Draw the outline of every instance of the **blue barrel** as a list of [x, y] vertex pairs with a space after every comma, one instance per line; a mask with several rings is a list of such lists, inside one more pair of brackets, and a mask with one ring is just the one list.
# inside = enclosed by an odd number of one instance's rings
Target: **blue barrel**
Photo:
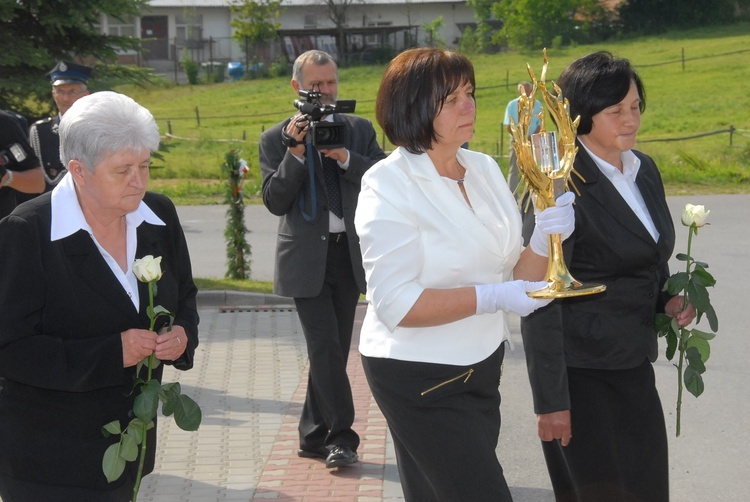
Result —
[[244, 74], [244, 65], [240, 62], [227, 62], [227, 73], [232, 81], [237, 80], [242, 78]]

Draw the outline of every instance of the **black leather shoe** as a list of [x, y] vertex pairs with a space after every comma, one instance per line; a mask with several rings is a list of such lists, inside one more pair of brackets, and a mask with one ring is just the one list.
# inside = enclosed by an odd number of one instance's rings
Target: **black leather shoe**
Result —
[[300, 448], [298, 451], [298, 456], [304, 458], [317, 458], [326, 459], [329, 454], [329, 449], [325, 447], [321, 447], [312, 450], [302, 449]]
[[334, 446], [330, 451], [326, 459], [326, 467], [328, 468], [341, 467], [351, 465], [358, 461], [358, 455], [349, 446]]

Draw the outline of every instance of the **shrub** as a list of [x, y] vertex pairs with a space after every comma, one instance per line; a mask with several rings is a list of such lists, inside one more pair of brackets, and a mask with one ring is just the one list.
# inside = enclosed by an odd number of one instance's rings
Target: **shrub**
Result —
[[200, 65], [197, 61], [193, 60], [189, 54], [186, 49], [183, 49], [182, 56], [180, 60], [180, 64], [188, 79], [188, 82], [192, 85], [198, 85], [198, 76], [200, 69]]

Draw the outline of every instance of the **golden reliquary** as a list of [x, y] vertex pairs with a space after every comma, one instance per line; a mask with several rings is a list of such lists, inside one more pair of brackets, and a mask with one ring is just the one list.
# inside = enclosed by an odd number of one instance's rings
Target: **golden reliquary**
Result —
[[[568, 100], [563, 98], [560, 88], [552, 81], [553, 91], [549, 90], [546, 81], [548, 61], [545, 49], [543, 67], [540, 80], [536, 79], [531, 67], [526, 64], [532, 83], [531, 95], [522, 94], [518, 101], [518, 124], [511, 119], [510, 128], [520, 177], [524, 183], [519, 186], [532, 197], [522, 197], [528, 205], [532, 199], [536, 212], [555, 205], [556, 198], [573, 186], [570, 177], [575, 172], [573, 165], [577, 149], [575, 142], [576, 132], [581, 117], [571, 120]], [[545, 288], [527, 293], [531, 298], [563, 298], [595, 294], [606, 290], [605, 284], [583, 283], [574, 279], [568, 270], [563, 257], [561, 235], [549, 235], [549, 260], [544, 280], [549, 284]], [[528, 134], [537, 92], [541, 92], [543, 107], [540, 117], [541, 121], [540, 132], [533, 134]], [[548, 112], [557, 127], [557, 131], [547, 131], [545, 121]]]

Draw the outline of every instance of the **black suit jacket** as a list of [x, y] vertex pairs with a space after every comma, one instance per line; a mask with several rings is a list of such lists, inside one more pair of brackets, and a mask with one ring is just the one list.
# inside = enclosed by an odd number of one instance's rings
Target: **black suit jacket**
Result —
[[29, 141], [44, 170], [45, 174], [46, 191], [51, 191], [61, 180], [67, 171], [60, 158], [59, 143], [59, 136], [58, 132], [60, 121], [60, 114], [37, 121], [29, 129]]
[[[102, 436], [101, 427], [117, 418], [124, 429], [130, 421], [134, 395], [130, 395], [135, 377], [135, 367], [124, 368], [120, 333], [129, 328], [149, 328], [147, 284], [139, 283], [140, 313], [135, 308], [87, 233], [82, 231], [55, 242], [50, 242], [51, 194], [47, 193], [21, 206], [0, 225], [0, 376], [6, 379], [0, 395], [0, 471], [15, 478], [34, 482], [104, 489], [109, 487], [101, 467], [103, 452], [115, 439]], [[175, 324], [184, 327], [188, 337], [187, 351], [173, 364], [180, 369], [191, 369], [198, 340], [198, 317], [188, 249], [174, 206], [165, 196], [147, 193], [143, 201], [167, 224], [160, 227], [143, 222], [138, 228], [137, 259], [147, 255], [162, 256], [163, 277], [159, 281], [156, 302], [176, 314]], [[149, 434], [145, 473], [153, 469], [155, 446], [155, 428]], [[163, 364], [154, 373], [160, 380]], [[136, 463], [129, 463], [129, 468], [135, 473]]]
[[[580, 144], [574, 167], [586, 181], [571, 177], [581, 192], [575, 203], [576, 227], [574, 233], [563, 245], [563, 252], [571, 274], [579, 281], [604, 283], [607, 288], [604, 293], [557, 301], [522, 319], [521, 325], [536, 413], [546, 413], [569, 409], [566, 366], [599, 369], [624, 369], [636, 367], [647, 359], [654, 361], [657, 356], [657, 337], [654, 325], [655, 314], [663, 311], [668, 295], [660, 290], [669, 276], [668, 261], [673, 251], [675, 234], [658, 169], [651, 158], [639, 152], [634, 152], [642, 160], [636, 181], [660, 237], [656, 242], [611, 183]], [[533, 230], [533, 214], [527, 213], [524, 218], [524, 237], [528, 240]]]
[[[281, 131], [289, 123], [288, 119], [263, 132], [260, 139], [259, 150], [263, 201], [270, 212], [280, 217], [278, 234], [274, 280], [274, 293], [284, 296], [301, 298], [317, 296], [322, 289], [325, 275], [329, 228], [329, 215], [323, 170], [317, 154], [313, 155], [315, 174], [316, 203], [314, 209], [315, 216], [309, 222], [303, 214], [312, 215], [308, 167], [292, 155], [282, 143]], [[355, 232], [354, 218], [362, 176], [374, 163], [386, 156], [377, 143], [374, 129], [370, 121], [360, 117], [336, 114], [335, 121], [345, 123], [347, 130], [346, 146], [350, 154], [349, 168], [341, 172], [340, 183], [344, 217], [353, 271], [360, 292], [365, 293], [365, 280], [358, 237]]]

